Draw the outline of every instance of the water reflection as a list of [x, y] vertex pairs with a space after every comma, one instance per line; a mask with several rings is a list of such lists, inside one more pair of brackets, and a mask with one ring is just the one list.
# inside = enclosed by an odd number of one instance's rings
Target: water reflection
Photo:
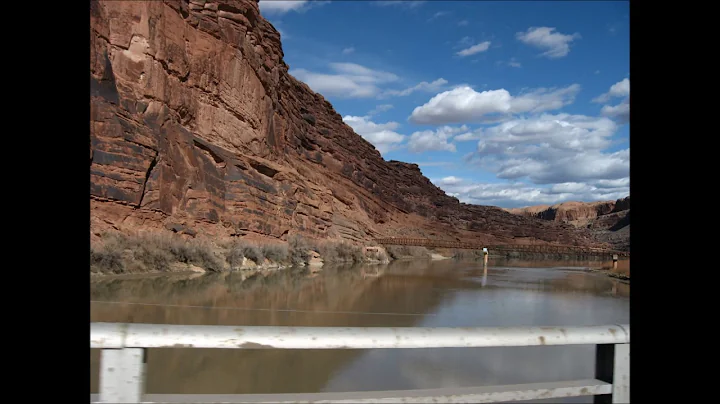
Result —
[[[289, 271], [245, 279], [238, 273], [97, 280], [91, 285], [91, 321], [224, 325], [449, 327], [464, 326], [560, 325], [585, 325], [629, 322], [629, 285], [600, 275], [567, 269], [568, 263], [548, 263], [556, 269], [540, 268], [544, 263], [520, 263], [491, 260], [487, 268], [480, 262], [444, 261], [400, 261], [386, 265], [343, 267], [327, 267], [313, 277], [303, 271]], [[426, 388], [567, 380], [592, 377], [594, 352], [591, 346], [550, 347], [517, 348], [372, 350], [265, 350], [153, 349], [148, 352], [147, 393], [275, 393]], [[91, 355], [91, 391], [97, 391], [98, 351]], [[593, 266], [598, 263], [576, 263], [577, 267]], [[579, 398], [580, 402], [590, 402], [588, 398]]]

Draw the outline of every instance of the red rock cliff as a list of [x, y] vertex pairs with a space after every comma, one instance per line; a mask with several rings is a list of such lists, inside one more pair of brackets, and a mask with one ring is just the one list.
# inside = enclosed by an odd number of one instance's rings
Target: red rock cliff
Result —
[[192, 234], [199, 232], [216, 236], [242, 235], [281, 238], [295, 232], [314, 237], [366, 240], [376, 236], [417, 236], [453, 238], [489, 242], [522, 242], [533, 241], [588, 245], [597, 244], [588, 232], [564, 225], [511, 214], [499, 208], [463, 204], [445, 194], [422, 175], [417, 165], [383, 160], [379, 152], [344, 123], [330, 103], [288, 74], [278, 32], [261, 16], [255, 0], [125, 1], [91, 1], [90, 76], [91, 87], [90, 160], [91, 232], [97, 234], [104, 229], [165, 228]]
[[614, 201], [590, 202], [591, 203], [580, 202], [566, 202], [550, 206], [546, 205], [540, 205], [522, 208], [507, 209], [508, 212], [528, 217], [533, 217], [545, 220], [570, 223], [584, 225], [591, 221], [600, 217], [614, 213], [626, 211], [630, 209], [630, 196]]

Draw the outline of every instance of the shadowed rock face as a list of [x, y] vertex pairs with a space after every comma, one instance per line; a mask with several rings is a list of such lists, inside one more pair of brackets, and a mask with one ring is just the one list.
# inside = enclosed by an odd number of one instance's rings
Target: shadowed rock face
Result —
[[433, 185], [414, 164], [383, 160], [376, 148], [352, 131], [324, 98], [288, 74], [278, 32], [260, 16], [256, 0], [127, 1], [90, 1], [91, 15], [91, 115], [90, 158], [91, 234], [110, 229], [181, 229], [190, 234], [284, 238], [293, 232], [319, 238], [365, 240], [378, 236], [409, 236], [458, 239], [499, 243], [538, 241], [567, 244], [594, 245], [599, 244], [585, 229], [514, 215], [498, 208], [462, 204]]

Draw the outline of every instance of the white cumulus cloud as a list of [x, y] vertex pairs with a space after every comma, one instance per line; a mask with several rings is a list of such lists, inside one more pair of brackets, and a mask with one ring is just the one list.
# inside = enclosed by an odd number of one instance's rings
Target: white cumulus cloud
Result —
[[395, 149], [403, 142], [405, 136], [394, 131], [400, 126], [397, 122], [376, 123], [368, 119], [368, 117], [350, 116], [343, 116], [343, 122], [352, 127], [355, 132], [374, 145], [379, 152], [383, 154]]
[[456, 152], [456, 146], [452, 143], [449, 142], [455, 134], [468, 131], [468, 127], [464, 125], [460, 127], [443, 126], [434, 130], [428, 130], [415, 132], [410, 136], [410, 140], [408, 142], [408, 151], [415, 153], [420, 153], [428, 151], [445, 151]]
[[566, 56], [570, 51], [570, 43], [574, 40], [580, 38], [580, 34], [576, 33], [568, 35], [556, 32], [556, 28], [548, 27], [530, 27], [526, 32], [516, 32], [516, 38], [525, 44], [541, 49], [546, 50], [540, 55], [550, 58], [560, 58]]
[[593, 180], [613, 180], [629, 177], [629, 148], [612, 153], [603, 152], [610, 146], [612, 136], [616, 133], [618, 126], [613, 120], [603, 117], [592, 117], [580, 115], [560, 114], [555, 115], [545, 114], [538, 117], [508, 121], [484, 130], [477, 135], [480, 139], [476, 150], [467, 159], [496, 174], [498, 178], [512, 180], [528, 179], [536, 184], [551, 184], [571, 182], [585, 182]]
[[538, 186], [521, 183], [481, 183], [454, 176], [449, 176], [441, 179], [432, 179], [433, 183], [449, 195], [457, 197], [461, 202], [483, 205], [497, 206], [507, 208], [513, 208], [544, 204], [551, 205], [558, 203], [570, 201], [584, 201], [588, 202], [602, 200], [616, 200], [630, 195], [628, 185], [610, 188], [598, 186], [596, 182], [572, 182], [556, 184], [551, 186]]
[[604, 105], [601, 110], [601, 115], [615, 119], [618, 123], [623, 124], [628, 123], [630, 118], [630, 106], [629, 102], [630, 90], [630, 82], [629, 78], [626, 78], [616, 83], [610, 87], [609, 91], [593, 99], [592, 102], [599, 103], [607, 103], [613, 98], [618, 98], [625, 97], [618, 105]]
[[427, 103], [414, 109], [409, 119], [412, 123], [421, 124], [442, 124], [480, 122], [489, 116], [507, 115], [521, 113], [537, 113], [545, 111], [558, 109], [573, 102], [580, 89], [579, 84], [574, 84], [567, 87], [558, 89], [549, 89], [541, 88], [515, 96], [511, 95], [507, 90], [503, 89], [478, 92], [467, 86], [458, 87], [439, 94], [430, 99]]
[[601, 110], [601, 114], [616, 120], [620, 124], [624, 124], [629, 122], [630, 118], [630, 108], [629, 99], [626, 99], [617, 105], [613, 106], [607, 105], [603, 106]]
[[621, 81], [614, 84], [610, 87], [609, 91], [593, 99], [592, 102], [599, 103], [604, 103], [608, 102], [611, 98], [616, 97], [626, 97], [630, 95], [630, 82], [629, 78], [626, 78]]

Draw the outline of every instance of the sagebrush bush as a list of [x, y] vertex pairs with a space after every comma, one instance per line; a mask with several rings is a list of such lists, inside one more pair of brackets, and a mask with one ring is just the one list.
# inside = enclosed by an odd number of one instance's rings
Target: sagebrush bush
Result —
[[224, 265], [221, 258], [215, 253], [215, 249], [208, 241], [193, 239], [186, 243], [183, 252], [183, 257], [188, 260], [186, 262], [211, 271], [218, 272], [224, 270]]
[[388, 255], [383, 251], [381, 250], [379, 251], [369, 251], [366, 256], [368, 259], [380, 261], [388, 261], [389, 259]]
[[268, 259], [274, 262], [278, 263], [287, 262], [289, 255], [289, 250], [287, 245], [281, 244], [268, 244], [262, 246], [262, 254]]
[[229, 246], [226, 252], [226, 261], [233, 266], [237, 266], [241, 265], [244, 257], [258, 264], [262, 264], [265, 258], [265, 257], [260, 247], [253, 243], [242, 240], [234, 240]]
[[364, 255], [361, 247], [345, 242], [323, 242], [318, 245], [318, 251], [324, 262], [363, 262]]
[[222, 259], [215, 254], [213, 246], [208, 241], [196, 239], [185, 240], [175, 235], [151, 233], [128, 235], [117, 232], [103, 234], [101, 246], [91, 247], [91, 272], [120, 273], [142, 271], [170, 271], [172, 263], [183, 263], [195, 265], [210, 271], [220, 271], [224, 269]]
[[308, 250], [310, 249], [308, 241], [301, 235], [293, 235], [288, 238], [288, 243], [290, 259], [293, 265], [299, 265], [307, 263], [309, 259]]
[[104, 248], [95, 248], [91, 247], [90, 252], [90, 271], [96, 273], [111, 273], [116, 274], [123, 273], [125, 269], [122, 257], [122, 251]]
[[428, 258], [431, 256], [430, 252], [427, 248], [423, 247], [413, 246], [388, 246], [386, 250], [390, 256], [394, 259], [407, 258]]

